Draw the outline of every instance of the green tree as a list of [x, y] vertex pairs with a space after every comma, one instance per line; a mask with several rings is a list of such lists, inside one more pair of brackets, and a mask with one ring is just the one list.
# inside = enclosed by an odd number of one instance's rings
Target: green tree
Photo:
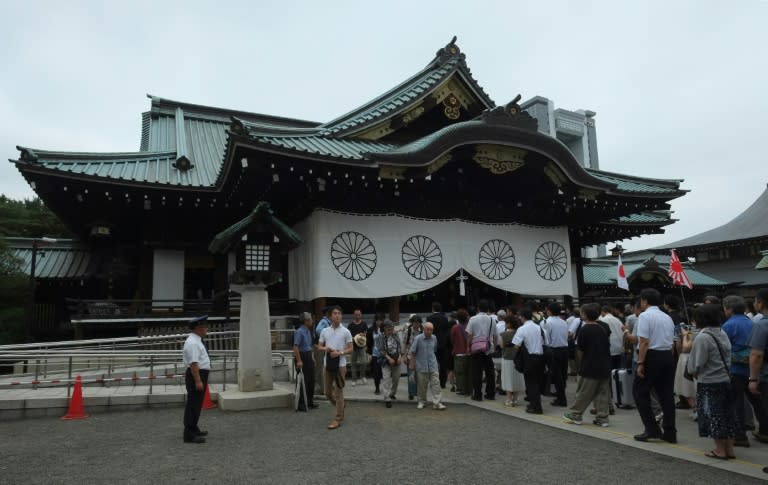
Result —
[[0, 238], [0, 345], [23, 342], [25, 338], [24, 326], [26, 314], [25, 303], [28, 299], [29, 293], [29, 279], [21, 270], [21, 260], [15, 257], [13, 253], [2, 238]]

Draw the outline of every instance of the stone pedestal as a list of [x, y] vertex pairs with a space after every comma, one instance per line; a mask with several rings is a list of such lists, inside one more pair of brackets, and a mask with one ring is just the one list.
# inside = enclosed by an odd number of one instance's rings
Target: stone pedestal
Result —
[[238, 388], [240, 392], [264, 391], [273, 389], [272, 366], [272, 355], [268, 298], [268, 294], [264, 285], [249, 284], [240, 286], [232, 286], [233, 290], [241, 293], [240, 330], [239, 355]]

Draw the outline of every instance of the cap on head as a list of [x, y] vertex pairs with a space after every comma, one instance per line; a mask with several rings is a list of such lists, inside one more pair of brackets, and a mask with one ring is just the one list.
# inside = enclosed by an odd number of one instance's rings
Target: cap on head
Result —
[[393, 322], [392, 322], [388, 320], [384, 322], [383, 327], [384, 329], [389, 328], [394, 328]]
[[189, 320], [188, 325], [190, 330], [192, 330], [198, 327], [203, 326], [207, 326], [208, 324], [207, 323], [208, 315], [202, 315]]

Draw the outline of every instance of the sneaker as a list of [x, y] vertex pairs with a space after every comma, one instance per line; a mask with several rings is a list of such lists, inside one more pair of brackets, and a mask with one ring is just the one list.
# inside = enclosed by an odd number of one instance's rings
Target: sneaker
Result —
[[593, 419], [593, 424], [600, 427], [606, 428], [610, 426], [609, 422], [607, 421], [596, 419], [594, 421]]
[[451, 386], [450, 391], [451, 392], [456, 392], [456, 388], [455, 386]]
[[386, 401], [385, 404], [386, 408], [391, 408], [392, 406], [392, 405], [391, 401]]
[[446, 406], [445, 405], [441, 403], [438, 403], [433, 405], [433, 409], [436, 410], [445, 410], [446, 408]]
[[351, 384], [353, 387], [357, 385], [358, 381], [354, 380], [356, 381], [352, 381]]
[[417, 405], [417, 409], [423, 409], [425, 407], [425, 403], [423, 401], [419, 401]]
[[509, 400], [507, 400], [504, 402], [504, 406], [511, 407], [513, 406], [513, 401]]
[[367, 381], [365, 377], [363, 377], [362, 380], [362, 384], [365, 385], [367, 384]]
[[511, 402], [511, 406], [514, 407], [518, 406], [519, 404], [518, 400], [517, 399], [513, 399]]
[[580, 425], [582, 424], [582, 419], [580, 418], [575, 418], [571, 413], [567, 412], [563, 414], [563, 419], [566, 423]]

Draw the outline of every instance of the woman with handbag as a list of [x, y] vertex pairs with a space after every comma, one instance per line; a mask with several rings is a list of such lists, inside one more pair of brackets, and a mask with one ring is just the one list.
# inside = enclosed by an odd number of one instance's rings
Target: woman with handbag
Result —
[[704, 455], [708, 457], [723, 460], [734, 459], [734, 439], [736, 435], [736, 421], [733, 397], [731, 391], [730, 370], [730, 359], [731, 345], [727, 335], [719, 328], [724, 319], [720, 306], [715, 304], [704, 304], [694, 311], [694, 321], [701, 330], [694, 342], [687, 364], [688, 373], [697, 379], [697, 404], [699, 436], [714, 438], [715, 448]]
[[691, 328], [686, 325], [682, 325], [681, 328], [680, 340], [675, 341], [675, 345], [678, 350], [679, 357], [674, 380], [674, 393], [680, 400], [676, 406], [677, 409], [692, 409], [691, 418], [697, 419], [695, 407], [696, 387], [695, 381], [685, 377], [687, 364], [696, 334]]
[[521, 324], [517, 315], [510, 312], [504, 317], [505, 326], [505, 330], [500, 337], [502, 352], [501, 375], [501, 388], [507, 393], [507, 398], [503, 405], [513, 407], [518, 405], [518, 393], [525, 391], [525, 384], [523, 374], [515, 369], [514, 357], [515, 353], [513, 344], [511, 343], [517, 329]]

